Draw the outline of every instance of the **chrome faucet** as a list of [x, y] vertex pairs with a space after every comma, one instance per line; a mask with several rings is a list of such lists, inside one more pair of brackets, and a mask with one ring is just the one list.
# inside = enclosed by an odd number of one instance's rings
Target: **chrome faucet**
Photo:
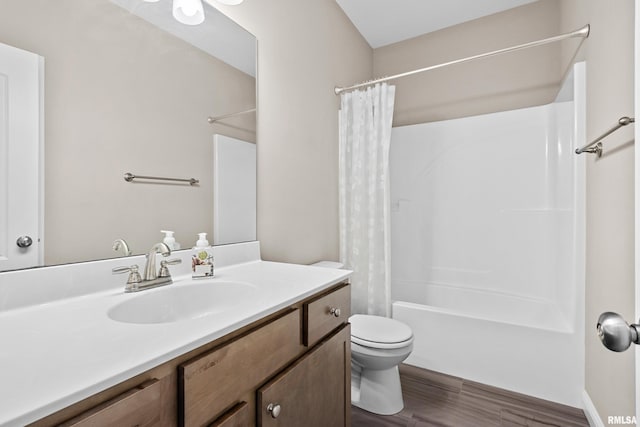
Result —
[[173, 265], [181, 263], [181, 259], [162, 260], [159, 274], [156, 269], [156, 254], [161, 253], [164, 257], [168, 257], [171, 253], [170, 247], [163, 243], [158, 243], [152, 246], [147, 256], [146, 264], [142, 278], [139, 273], [137, 264], [129, 267], [118, 267], [111, 270], [115, 274], [129, 272], [129, 278], [124, 292], [135, 292], [151, 288], [167, 285], [172, 283], [172, 279], [169, 272], [168, 265]]
[[124, 239], [116, 239], [113, 243], [112, 249], [117, 252], [120, 249], [122, 249], [125, 257], [131, 256], [132, 253], [128, 245]]
[[156, 253], [161, 253], [163, 257], [168, 257], [171, 253], [170, 248], [164, 243], [155, 243], [151, 248], [147, 256], [146, 264], [144, 270], [143, 277], [143, 281], [149, 281], [156, 280], [158, 276], [156, 268]]

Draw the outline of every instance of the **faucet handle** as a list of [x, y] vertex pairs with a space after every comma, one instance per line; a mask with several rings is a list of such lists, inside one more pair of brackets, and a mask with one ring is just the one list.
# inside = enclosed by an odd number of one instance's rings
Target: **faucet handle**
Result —
[[160, 270], [158, 275], [159, 279], [161, 277], [170, 277], [170, 273], [168, 267], [168, 265], [174, 265], [179, 264], [183, 261], [182, 260], [178, 258], [174, 258], [176, 259], [166, 260], [161, 260], [160, 266]]
[[137, 289], [138, 284], [141, 283], [142, 280], [138, 270], [139, 269], [138, 265], [133, 265], [129, 267], [124, 266], [113, 268], [112, 271], [113, 274], [120, 274], [130, 272], [127, 282], [127, 286], [125, 287], [125, 291], [131, 291]]

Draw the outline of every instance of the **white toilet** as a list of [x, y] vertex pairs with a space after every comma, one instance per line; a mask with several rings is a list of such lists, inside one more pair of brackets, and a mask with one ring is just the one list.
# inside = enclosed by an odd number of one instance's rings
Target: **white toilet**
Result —
[[[413, 348], [413, 333], [409, 326], [397, 320], [379, 316], [356, 314], [348, 318], [351, 325], [351, 404], [372, 413], [383, 415], [395, 414], [401, 411], [404, 406], [398, 369], [398, 365], [408, 357]], [[332, 268], [343, 268], [344, 264], [331, 261], [321, 261], [312, 265], [319, 267]]]
[[398, 369], [398, 365], [408, 357], [413, 348], [413, 333], [409, 326], [394, 319], [377, 316], [356, 314], [350, 317], [351, 329], [351, 349], [352, 353], [351, 394], [352, 405], [356, 406], [370, 412], [382, 415], [390, 415], [400, 412], [404, 406]]

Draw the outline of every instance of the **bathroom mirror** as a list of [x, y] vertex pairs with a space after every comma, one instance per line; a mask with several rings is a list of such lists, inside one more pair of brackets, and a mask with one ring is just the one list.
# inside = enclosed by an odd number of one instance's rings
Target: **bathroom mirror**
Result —
[[[174, 231], [176, 241], [185, 249], [192, 247], [199, 232], [207, 232], [212, 244], [214, 223], [214, 135], [223, 135], [256, 144], [256, 40], [252, 35], [204, 1], [205, 22], [197, 26], [188, 26], [173, 20], [170, 0], [147, 2], [139, 0], [1, 0], [0, 5], [0, 43], [38, 54], [44, 59], [43, 135], [44, 143], [44, 265], [50, 265], [120, 257], [112, 248], [115, 239], [125, 239], [134, 254], [146, 253], [153, 244], [163, 240], [162, 230]], [[198, 184], [138, 179], [127, 183], [124, 174], [199, 180]], [[220, 117], [239, 112], [243, 113], [209, 123], [207, 117]]]

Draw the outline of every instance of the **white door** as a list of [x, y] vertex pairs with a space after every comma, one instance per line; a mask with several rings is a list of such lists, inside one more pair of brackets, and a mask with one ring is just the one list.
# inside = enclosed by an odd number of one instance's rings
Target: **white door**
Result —
[[[635, 163], [635, 312], [636, 316], [631, 322], [635, 323], [640, 317], [640, 148], [636, 144], [634, 161]], [[640, 7], [635, 7], [635, 43], [634, 68], [635, 82], [634, 105], [635, 117], [637, 118], [640, 111], [640, 11]], [[640, 348], [635, 348], [635, 374], [636, 420], [640, 420]], [[635, 141], [640, 141], [640, 123], [636, 122], [634, 129], [634, 134]]]
[[38, 55], [9, 46], [0, 43], [0, 270], [5, 270], [30, 267], [42, 264], [42, 238], [41, 185], [42, 140], [41, 133], [42, 79], [43, 59]]
[[256, 240], [256, 145], [252, 143], [222, 135], [215, 134], [214, 139], [214, 225], [213, 245], [251, 241]]

